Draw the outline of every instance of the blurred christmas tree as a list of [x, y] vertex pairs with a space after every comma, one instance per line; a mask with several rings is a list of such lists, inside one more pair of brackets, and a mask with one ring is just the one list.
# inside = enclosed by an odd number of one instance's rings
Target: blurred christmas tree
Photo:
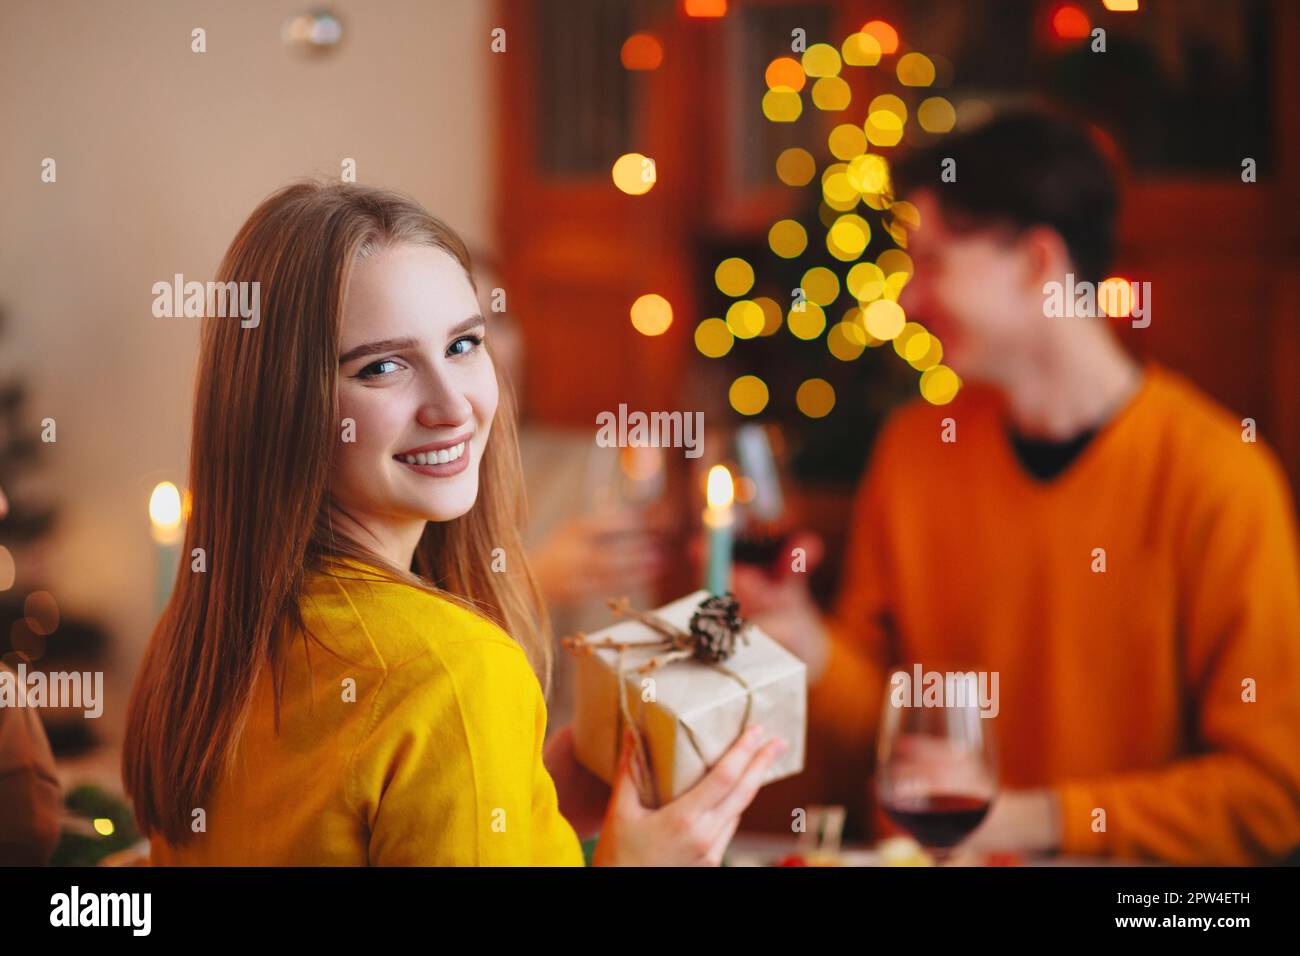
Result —
[[27, 394], [25, 384], [18, 380], [0, 381], [0, 488], [4, 489], [9, 501], [9, 514], [0, 525], [0, 543], [13, 550], [43, 537], [52, 529], [55, 514], [52, 508], [29, 502], [21, 492], [21, 476], [35, 464], [42, 443], [39, 429], [33, 426], [25, 410]]
[[[0, 370], [0, 485], [8, 500], [9, 512], [0, 522], [0, 659], [12, 667], [25, 662], [29, 671], [100, 671], [107, 649], [107, 635], [98, 625], [62, 614], [54, 595], [44, 588], [40, 548], [55, 525], [56, 509], [29, 495], [47, 436], [53, 437], [54, 421], [35, 416], [29, 408], [26, 383]], [[93, 720], [85, 719], [81, 709], [48, 707], [40, 715], [54, 754], [61, 756], [81, 752], [97, 744]], [[0, 314], [0, 335], [4, 329], [4, 317]]]

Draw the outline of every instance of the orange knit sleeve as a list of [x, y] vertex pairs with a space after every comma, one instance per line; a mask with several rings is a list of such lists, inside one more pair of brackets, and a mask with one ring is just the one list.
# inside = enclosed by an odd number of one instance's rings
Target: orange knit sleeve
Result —
[[887, 426], [877, 443], [868, 472], [855, 496], [838, 595], [831, 612], [822, 618], [831, 644], [828, 662], [822, 674], [809, 690], [809, 727], [855, 764], [872, 762], [888, 656], [886, 623], [890, 612], [887, 555], [885, 544], [883, 488], [891, 469]]
[[[1235, 865], [1275, 861], [1300, 845], [1300, 571], [1293, 506], [1280, 468], [1267, 448], [1256, 444], [1224, 457], [1214, 478], [1200, 485], [1180, 542], [1179, 597], [1184, 633], [1184, 680], [1189, 692], [1189, 756], [1161, 768], [1074, 782], [1060, 788], [1064, 853], [1156, 858], [1175, 863]], [[1097, 810], [1104, 810], [1105, 830], [1099, 829]]]

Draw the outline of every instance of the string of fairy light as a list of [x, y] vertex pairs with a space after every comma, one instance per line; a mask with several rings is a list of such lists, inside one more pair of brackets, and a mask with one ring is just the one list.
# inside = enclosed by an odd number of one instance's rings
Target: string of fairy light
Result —
[[[938, 406], [952, 401], [961, 386], [960, 378], [943, 362], [942, 342], [919, 323], [908, 319], [898, 300], [914, 269], [907, 251], [909, 231], [920, 227], [919, 212], [909, 201], [893, 199], [887, 152], [901, 143], [910, 120], [928, 134], [945, 134], [956, 125], [956, 109], [943, 95], [925, 96], [912, 113], [902, 96], [882, 92], [869, 100], [863, 121], [837, 124], [825, 142], [830, 158], [819, 174], [814, 152], [799, 146], [785, 149], [776, 159], [775, 172], [779, 181], [795, 190], [820, 185], [819, 235], [813, 238], [807, 225], [789, 217], [772, 223], [766, 244], [780, 258], [797, 262], [821, 243], [839, 267], [813, 266], [803, 272], [798, 296], [785, 308], [768, 296], [751, 296], [757, 278], [752, 264], [740, 257], [725, 258], [714, 270], [715, 287], [731, 301], [723, 316], [702, 319], [694, 331], [695, 348], [708, 359], [729, 355], [737, 341], [786, 333], [804, 342], [822, 340], [833, 357], [847, 363], [886, 343], [919, 374], [918, 387], [924, 399]], [[876, 19], [847, 37], [838, 48], [828, 43], [811, 44], [800, 56], [779, 56], [767, 64], [761, 110], [771, 123], [795, 123], [804, 112], [805, 99], [822, 112], [845, 112], [852, 106], [853, 88], [845, 78], [846, 68], [872, 69], [892, 60], [896, 79], [905, 92], [930, 88], [936, 79], [936, 64], [921, 52], [899, 53], [899, 37], [892, 25]], [[611, 171], [617, 188], [630, 195], [643, 195], [655, 185], [654, 161], [636, 152], [620, 157]], [[770, 389], [760, 376], [746, 373], [735, 378], [727, 389], [730, 406], [743, 416], [757, 415], [768, 406]], [[639, 297], [630, 308], [633, 326], [645, 335], [661, 335], [672, 322], [671, 303], [655, 293]], [[795, 404], [806, 417], [821, 418], [833, 411], [837, 397], [829, 381], [809, 377], [796, 388]], [[872, 239], [872, 224], [858, 212], [859, 203], [878, 214], [876, 218], [895, 246], [879, 253], [873, 261], [862, 259]], [[826, 314], [846, 290], [852, 303], [836, 320]], [[635, 39], [640, 56], [644, 56], [641, 34], [624, 47], [624, 63]]]

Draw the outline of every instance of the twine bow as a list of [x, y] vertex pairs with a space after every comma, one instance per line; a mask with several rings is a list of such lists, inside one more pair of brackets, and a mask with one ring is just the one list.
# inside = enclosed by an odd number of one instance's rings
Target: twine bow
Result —
[[[607, 637], [595, 642], [582, 633], [563, 638], [562, 645], [573, 654], [589, 654], [596, 649], [612, 649], [617, 651], [617, 676], [620, 725], [626, 725], [633, 736], [634, 755], [644, 773], [644, 781], [633, 776], [643, 804], [658, 806], [658, 793], [645, 793], [645, 784], [653, 785], [648, 756], [640, 729], [632, 716], [627, 696], [625, 652], [630, 649], [653, 649], [663, 651], [636, 668], [637, 673], [645, 674], [681, 660], [693, 658], [734, 679], [746, 691], [744, 712], [735, 740], [740, 738], [748, 724], [753, 705], [753, 689], [743, 677], [721, 663], [734, 654], [736, 638], [748, 643], [748, 622], [737, 616], [738, 605], [734, 596], [729, 592], [703, 600], [692, 616], [690, 630], [683, 630], [654, 613], [635, 610], [626, 597], [606, 600], [607, 605], [616, 616], [638, 621], [662, 635], [664, 640], [655, 642], [619, 642]], [[707, 773], [713, 766], [705, 757], [694, 732], [679, 716], [677, 720]], [[731, 628], [730, 640], [718, 643], [716, 625], [721, 619]]]

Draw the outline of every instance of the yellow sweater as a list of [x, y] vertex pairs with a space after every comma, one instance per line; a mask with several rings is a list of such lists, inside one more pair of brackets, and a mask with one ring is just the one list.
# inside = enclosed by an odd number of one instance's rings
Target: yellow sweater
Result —
[[[1041, 485], [1021, 471], [1006, 435], [1004, 410], [995, 392], [970, 386], [950, 406], [911, 405], [887, 423], [856, 505], [840, 600], [830, 621], [834, 638], [829, 670], [810, 691], [810, 732], [822, 735], [839, 763], [828, 773], [860, 782], [871, 759], [887, 668], [998, 671], [1001, 713], [995, 718], [1003, 783], [1010, 788], [1054, 788], [1062, 803], [1064, 853], [1157, 859], [1181, 864], [1242, 864], [1275, 861], [1300, 844], [1300, 572], [1293, 507], [1282, 469], [1266, 444], [1243, 442], [1241, 425], [1180, 377], [1152, 364], [1140, 393], [1057, 479]], [[942, 442], [946, 418], [956, 424], [956, 442]]]
[[306, 627], [326, 645], [305, 644], [299, 632], [288, 641], [279, 735], [274, 730], [271, 676], [265, 673], [255, 688], [246, 730], [237, 745], [231, 774], [221, 780], [205, 805], [206, 829], [184, 846], [171, 846], [155, 836], [151, 850], [154, 865], [583, 865], [583, 854], [574, 830], [558, 811], [555, 786], [541, 760], [547, 713], [540, 685], [521, 647], [496, 626], [449, 601], [382, 578], [365, 565], [351, 562], [311, 579], [301, 607]]

